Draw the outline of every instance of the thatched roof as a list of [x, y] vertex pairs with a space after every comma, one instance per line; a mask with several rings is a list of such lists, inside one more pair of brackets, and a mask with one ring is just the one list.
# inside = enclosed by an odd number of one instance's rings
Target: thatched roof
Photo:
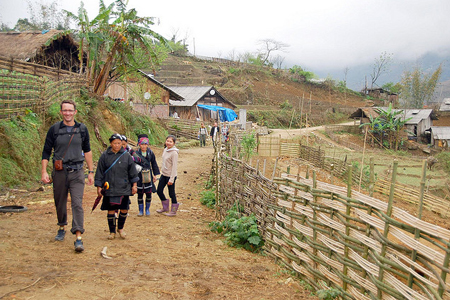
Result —
[[9, 59], [16, 59], [71, 71], [75, 71], [79, 68], [78, 49], [78, 45], [73, 39], [68, 31], [66, 31], [51, 29], [53, 30], [18, 32], [4, 32], [0, 33], [0, 55]]

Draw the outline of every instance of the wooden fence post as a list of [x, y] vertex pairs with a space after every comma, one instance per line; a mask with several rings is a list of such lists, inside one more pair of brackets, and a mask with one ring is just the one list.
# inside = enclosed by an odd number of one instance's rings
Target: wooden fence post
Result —
[[[346, 211], [345, 234], [347, 238], [350, 234], [350, 224], [351, 218], [350, 220], [351, 207], [347, 199], [346, 210]], [[351, 197], [352, 175], [352, 167], [353, 166], [349, 165], [348, 179], [347, 190], [347, 197], [349, 198]], [[345, 259], [349, 259], [349, 248], [346, 242], [344, 249], [344, 255]], [[344, 276], [348, 276], [348, 267], [344, 262], [343, 272]], [[347, 283], [344, 279], [343, 282], [343, 287], [344, 291], [347, 291]]]
[[[398, 165], [398, 161], [394, 160], [393, 166], [392, 177], [390, 187], [390, 193], [386, 216], [391, 217], [392, 213], [393, 204], [395, 189], [396, 178]], [[388, 239], [389, 229], [390, 225], [386, 219], [385, 223], [383, 235], [386, 240]], [[384, 269], [383, 265], [379, 265], [379, 273], [378, 280], [383, 283], [384, 273]], [[385, 243], [382, 243], [381, 251], [380, 256], [384, 258], [386, 255], [386, 251], [387, 247]], [[382, 300], [382, 291], [379, 287], [378, 289], [377, 298]]]
[[[422, 220], [423, 201], [424, 191], [426, 176], [426, 171], [427, 161], [423, 159], [422, 170], [422, 175], [420, 185], [419, 205], [418, 210], [418, 218]], [[413, 249], [411, 256], [411, 260], [415, 263], [417, 256], [417, 250]], [[412, 288], [413, 282], [413, 275], [414, 274], [410, 273], [408, 279], [408, 286]], [[420, 237], [420, 229], [416, 228], [415, 229], [415, 238], [417, 241]], [[445, 283], [445, 278], [444, 281]]]

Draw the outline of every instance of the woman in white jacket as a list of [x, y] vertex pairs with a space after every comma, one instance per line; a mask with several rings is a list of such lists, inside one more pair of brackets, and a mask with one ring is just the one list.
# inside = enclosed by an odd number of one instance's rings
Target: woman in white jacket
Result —
[[[165, 144], [165, 148], [163, 152], [162, 159], [162, 163], [161, 174], [158, 185], [157, 189], [157, 193], [162, 203], [162, 209], [157, 210], [157, 213], [164, 213], [164, 215], [172, 217], [176, 215], [179, 205], [177, 202], [175, 190], [175, 183], [177, 176], [177, 168], [178, 156], [179, 150], [175, 146], [176, 141], [176, 137], [170, 134], [166, 139]], [[164, 188], [168, 185], [169, 196], [171, 200], [172, 206], [169, 212], [169, 206], [170, 204], [164, 193]]]

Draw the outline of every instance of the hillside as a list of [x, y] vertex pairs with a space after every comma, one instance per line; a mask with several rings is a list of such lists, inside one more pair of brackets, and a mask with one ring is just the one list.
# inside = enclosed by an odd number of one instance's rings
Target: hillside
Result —
[[[372, 105], [358, 94], [350, 92], [343, 93], [325, 84], [317, 84], [293, 81], [286, 72], [258, 68], [244, 64], [232, 65], [222, 62], [198, 60], [192, 57], [183, 57], [169, 56], [162, 64], [155, 75], [156, 79], [168, 86], [185, 85], [214, 85], [220, 93], [239, 107], [249, 110], [279, 110], [281, 104], [288, 102], [296, 111], [311, 111], [312, 119], [323, 118], [325, 112], [340, 112], [346, 115], [352, 113], [356, 107]], [[302, 98], [304, 99], [302, 108]]]

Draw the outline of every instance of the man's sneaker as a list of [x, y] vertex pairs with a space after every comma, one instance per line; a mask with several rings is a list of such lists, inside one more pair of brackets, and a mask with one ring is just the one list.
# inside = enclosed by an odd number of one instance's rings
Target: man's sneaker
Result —
[[55, 237], [55, 241], [62, 241], [64, 240], [66, 231], [63, 229], [59, 229], [56, 236]]
[[81, 239], [77, 239], [74, 243], [75, 249], [76, 252], [80, 252], [84, 251], [84, 248], [83, 243]]

